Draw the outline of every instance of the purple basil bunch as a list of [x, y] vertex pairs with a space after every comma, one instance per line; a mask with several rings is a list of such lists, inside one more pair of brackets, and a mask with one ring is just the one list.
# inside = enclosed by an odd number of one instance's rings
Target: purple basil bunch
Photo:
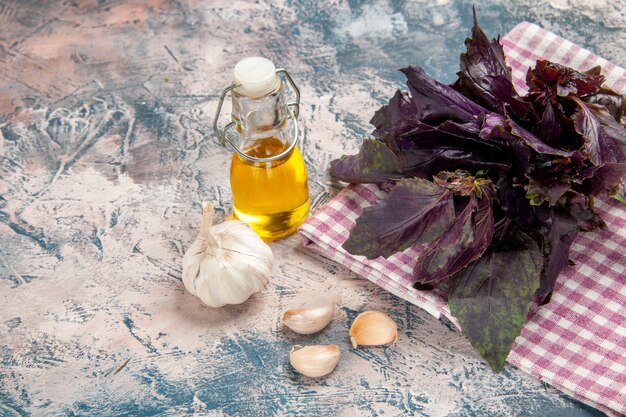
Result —
[[501, 370], [513, 343], [526, 319], [532, 302], [547, 303], [559, 273], [567, 266], [570, 247], [578, 232], [607, 227], [593, 210], [593, 196], [610, 196], [624, 202], [626, 130], [621, 123], [625, 106], [624, 97], [602, 86], [604, 79], [597, 67], [583, 73], [549, 61], [539, 61], [527, 72], [528, 95], [520, 96], [514, 88], [501, 45], [496, 38], [490, 41], [475, 20], [471, 39], [466, 39], [467, 53], [461, 53], [459, 79], [452, 85], [445, 85], [428, 76], [423, 69], [413, 66], [400, 70], [407, 76], [408, 93], [399, 91], [372, 117], [373, 139], [365, 139], [359, 153], [332, 161], [331, 175], [349, 183], [376, 183], [390, 190], [385, 200], [364, 210], [343, 246], [350, 253], [370, 258], [386, 257], [420, 243], [424, 245], [412, 275], [417, 289], [439, 288], [446, 291], [451, 312], [460, 322], [464, 333], [494, 370]]

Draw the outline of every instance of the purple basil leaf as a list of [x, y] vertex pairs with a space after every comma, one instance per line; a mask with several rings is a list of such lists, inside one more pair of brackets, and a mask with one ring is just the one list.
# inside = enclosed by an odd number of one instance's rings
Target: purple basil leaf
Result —
[[488, 246], [492, 239], [494, 228], [494, 223], [491, 199], [487, 197], [479, 198], [472, 194], [470, 201], [451, 226], [420, 255], [420, 259], [414, 268], [413, 273], [414, 279], [421, 284], [438, 284], [480, 257]]
[[577, 98], [573, 98], [579, 109], [574, 118], [576, 131], [583, 137], [583, 149], [589, 156], [590, 161], [598, 168], [593, 170], [593, 176], [585, 181], [589, 184], [591, 193], [599, 195], [612, 195], [619, 192], [626, 181], [626, 129], [619, 124], [604, 106], [587, 103]]
[[512, 165], [516, 174], [523, 178], [530, 170], [532, 152], [531, 148], [510, 133], [510, 125], [505, 117], [495, 113], [488, 113], [483, 116], [480, 137], [487, 141], [498, 144], [506, 149], [508, 154], [512, 156]]
[[476, 193], [476, 177], [471, 175], [467, 170], [457, 170], [453, 172], [447, 171], [442, 171], [433, 177], [433, 182], [438, 185], [452, 191], [455, 196], [469, 197]]
[[416, 111], [415, 105], [407, 94], [398, 90], [391, 99], [388, 104], [383, 106], [376, 111], [370, 122], [376, 128], [372, 134], [376, 139], [387, 142], [399, 135], [417, 126]]
[[561, 211], [556, 211], [550, 229], [542, 235], [542, 249], [544, 260], [540, 283], [540, 287], [537, 291], [536, 296], [536, 301], [541, 304], [548, 302], [556, 281], [561, 271], [569, 265], [569, 253], [571, 245], [579, 230], [577, 222], [569, 213]]
[[437, 129], [459, 138], [464, 138], [470, 140], [475, 140], [479, 137], [480, 131], [480, 125], [478, 120], [465, 123], [457, 123], [453, 121], [447, 121], [437, 126]]
[[436, 128], [423, 124], [395, 139], [394, 146], [399, 157], [403, 168], [406, 172], [424, 178], [431, 178], [440, 171], [462, 169], [474, 172], [482, 169], [497, 172], [507, 171], [511, 165], [510, 157], [504, 149], [495, 143], [490, 143], [479, 138], [478, 126], [474, 123], [459, 124], [451, 121], [447, 121]]
[[386, 200], [374, 206], [365, 208], [362, 214], [358, 219], [343, 247], [347, 251], [352, 254], [366, 256], [369, 260], [380, 256], [387, 257], [396, 252], [401, 251], [415, 244], [429, 242], [435, 239], [449, 227], [454, 220], [454, 206], [451, 192], [428, 181], [420, 179], [407, 179], [399, 182], [392, 190]]
[[483, 123], [480, 135], [483, 138], [492, 138], [494, 137], [511, 140], [507, 135], [494, 135], [492, 130], [496, 128], [501, 128], [495, 131], [499, 133], [503, 131], [508, 133], [514, 137], [513, 142], [521, 141], [538, 153], [542, 154], [546, 154], [563, 157], [568, 157], [572, 156], [573, 152], [555, 148], [552, 147], [542, 141], [537, 137], [527, 130], [523, 128], [509, 118], [495, 113], [489, 113], [484, 116]]
[[[572, 170], [581, 157], [577, 151], [568, 151], [552, 147], [545, 143], [509, 118], [495, 113], [489, 113], [483, 116], [482, 125], [480, 136], [487, 141], [498, 143], [508, 148], [508, 154], [514, 156], [512, 174], [520, 178], [532, 176], [542, 178], [546, 175], [540, 175], [534, 172], [543, 170], [548, 172], [550, 178], [560, 178], [560, 181], [546, 181], [546, 188], [535, 187], [534, 191], [540, 191], [533, 197], [533, 203], [537, 205], [544, 201], [553, 201], [569, 188], [569, 186], [552, 191], [549, 186], [556, 183], [563, 184], [569, 184], [569, 176], [559, 172], [563, 170]], [[560, 170], [555, 170], [557, 165]]]
[[598, 76], [601, 75], [602, 67], [598, 65], [595, 66], [585, 71], [583, 71], [583, 74], [588, 75], [594, 76]]
[[542, 255], [536, 242], [522, 231], [512, 228], [498, 246], [492, 247], [479, 259], [460, 272], [451, 277], [448, 300], [451, 312], [459, 321], [463, 332], [473, 345], [494, 371], [499, 372], [503, 367], [515, 339], [520, 333], [522, 325], [526, 322], [529, 309], [535, 294], [540, 285], [540, 276], [542, 269]]
[[542, 141], [552, 147], [559, 147], [562, 130], [561, 124], [557, 120], [552, 104], [549, 101], [544, 108], [542, 119], [536, 126], [535, 132], [537, 137]]
[[586, 97], [585, 101], [589, 103], [604, 106], [614, 119], [620, 124], [626, 110], [626, 101], [622, 95], [603, 87], [599, 92], [593, 95]]
[[[511, 80], [501, 75], [490, 78], [491, 89], [494, 93], [494, 100], [501, 103], [499, 107], [493, 109], [502, 114], [510, 114], [518, 120], [533, 124], [538, 122], [539, 118], [532, 104], [519, 97], [513, 86]], [[483, 104], [480, 100], [479, 104]]]
[[528, 184], [526, 187], [526, 198], [530, 200], [530, 205], [540, 205], [546, 201], [551, 208], [556, 205], [559, 200], [571, 187], [571, 180], [568, 176], [554, 175], [550, 175], [544, 176], [540, 175], [535, 178], [529, 178]]
[[478, 24], [474, 9], [474, 25], [472, 29], [472, 38], [468, 38], [465, 42], [467, 53], [461, 53], [460, 64], [459, 81], [457, 85], [466, 96], [471, 98], [488, 109], [501, 114], [505, 114], [507, 104], [511, 109], [512, 113], [521, 118], [528, 118], [532, 113], [532, 105], [522, 100], [515, 90], [511, 80], [511, 70], [506, 64], [503, 50], [498, 39], [489, 40]]
[[510, 119], [508, 119], [511, 134], [520, 139], [538, 153], [564, 157], [568, 157], [572, 156], [573, 152], [552, 147], [542, 141], [530, 132], [520, 126]]
[[591, 194], [603, 196], [612, 195], [620, 192], [626, 182], [625, 180], [626, 174], [626, 163], [607, 163], [595, 170], [593, 177], [589, 179], [590, 189]]
[[520, 228], [525, 231], [533, 229], [543, 230], [547, 231], [551, 224], [553, 216], [553, 209], [546, 204], [532, 206], [526, 196], [526, 192], [524, 184], [516, 183], [510, 178], [506, 176], [502, 176], [498, 181], [496, 185], [500, 207], [509, 218], [513, 219]]
[[596, 94], [600, 91], [600, 87], [604, 80], [602, 75], [595, 73], [586, 74], [565, 66], [544, 60], [538, 60], [534, 69], [529, 69], [527, 76], [527, 82], [530, 92], [540, 93], [549, 96], [566, 97], [572, 95], [584, 96]]
[[480, 199], [485, 195], [490, 198], [495, 198], [496, 192], [493, 183], [490, 179], [484, 176], [485, 172], [479, 172], [476, 176], [472, 175], [466, 170], [457, 170], [453, 172], [447, 171], [443, 171], [433, 177], [433, 182], [440, 186], [448, 189], [453, 192], [455, 196], [461, 196], [468, 197], [474, 194]]
[[[511, 80], [511, 70], [506, 64], [504, 52], [498, 38], [490, 41], [478, 24], [475, 8], [473, 11], [473, 17], [472, 38], [468, 38], [465, 42], [467, 53], [461, 53], [461, 71], [465, 73], [466, 78], [479, 85], [481, 81], [490, 76], [502, 75]], [[463, 85], [463, 77], [460, 84]]]
[[527, 127], [535, 136], [548, 145], [553, 148], [570, 151], [576, 151], [580, 149], [583, 143], [582, 139], [576, 131], [572, 117], [575, 107], [570, 99], [561, 99], [554, 102], [549, 97], [546, 103], [542, 103], [541, 99], [529, 93], [528, 99], [534, 100], [534, 105], [538, 113], [542, 113], [542, 119], [533, 124], [528, 124], [523, 121], [518, 124]]
[[592, 163], [598, 167], [606, 163], [621, 163], [626, 162], [626, 156], [623, 149], [626, 148], [626, 129], [619, 124], [615, 120], [608, 112], [605, 107], [587, 103], [575, 97], [573, 99], [577, 105], [579, 110], [574, 117], [576, 131], [583, 136], [584, 142], [583, 149], [587, 152]]
[[353, 183], [373, 183], [393, 179], [398, 179], [402, 177], [401, 167], [397, 157], [391, 149], [382, 142], [370, 139], [365, 139], [358, 154], [349, 156], [343, 156], [339, 159], [333, 160], [330, 165], [330, 172], [332, 176], [340, 180]]
[[401, 70], [406, 76], [411, 98], [416, 108], [416, 119], [431, 125], [436, 125], [448, 120], [463, 123], [475, 120], [479, 114], [487, 112], [483, 107], [472, 101], [451, 87], [435, 80], [427, 75], [422, 68], [414, 66], [410, 66]]
[[599, 228], [605, 231], [607, 227], [605, 223], [593, 210], [593, 198], [571, 191], [568, 194], [568, 203], [566, 208], [571, 216], [577, 221], [579, 229], [582, 231], [591, 231]]

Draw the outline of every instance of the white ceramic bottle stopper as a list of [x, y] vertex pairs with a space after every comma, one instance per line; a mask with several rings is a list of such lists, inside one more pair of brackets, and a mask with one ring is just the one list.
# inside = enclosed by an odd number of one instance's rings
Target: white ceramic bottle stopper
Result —
[[254, 98], [263, 96], [275, 90], [280, 84], [280, 79], [276, 72], [276, 68], [272, 61], [262, 57], [249, 57], [241, 60], [236, 64], [233, 71], [234, 75], [234, 82], [239, 85], [234, 89], [237, 93]]

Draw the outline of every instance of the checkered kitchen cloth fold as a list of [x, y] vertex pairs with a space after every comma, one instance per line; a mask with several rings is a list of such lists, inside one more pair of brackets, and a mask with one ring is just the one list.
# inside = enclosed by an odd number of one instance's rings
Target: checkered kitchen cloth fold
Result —
[[[570, 395], [611, 415], [626, 415], [626, 207], [614, 201], [597, 201], [596, 209], [608, 225], [608, 231], [581, 233], [572, 246], [571, 257], [576, 266], [567, 269], [559, 276], [550, 304], [534, 308], [530, 321], [526, 323], [508, 358], [510, 363]], [[444, 315], [458, 326], [458, 322], [451, 316], [446, 300], [441, 293], [417, 291], [411, 287], [410, 277], [418, 251], [414, 247], [385, 259], [368, 260], [363, 257], [350, 255], [341, 248], [356, 220], [364, 208], [379, 201], [383, 195], [375, 185], [350, 185], [317, 211], [299, 230], [307, 247], [343, 265], [400, 297], [417, 305], [436, 317]], [[578, 46], [530, 23], [520, 23], [501, 40], [519, 92], [527, 90], [524, 80], [528, 67], [534, 66], [536, 59], [546, 59], [582, 70], [601, 64], [607, 85], [622, 94], [626, 93], [626, 71]]]

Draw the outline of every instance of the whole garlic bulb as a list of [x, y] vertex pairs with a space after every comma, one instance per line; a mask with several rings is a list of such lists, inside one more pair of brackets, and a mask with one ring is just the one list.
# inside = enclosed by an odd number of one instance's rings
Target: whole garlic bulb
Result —
[[219, 307], [229, 304], [240, 304], [247, 300], [251, 295], [264, 289], [268, 282], [273, 261], [273, 254], [270, 248], [247, 223], [236, 220], [228, 220], [212, 227], [213, 205], [208, 202], [203, 202], [202, 223], [200, 233], [183, 257], [183, 282], [188, 291], [199, 298], [205, 304], [210, 307]]

